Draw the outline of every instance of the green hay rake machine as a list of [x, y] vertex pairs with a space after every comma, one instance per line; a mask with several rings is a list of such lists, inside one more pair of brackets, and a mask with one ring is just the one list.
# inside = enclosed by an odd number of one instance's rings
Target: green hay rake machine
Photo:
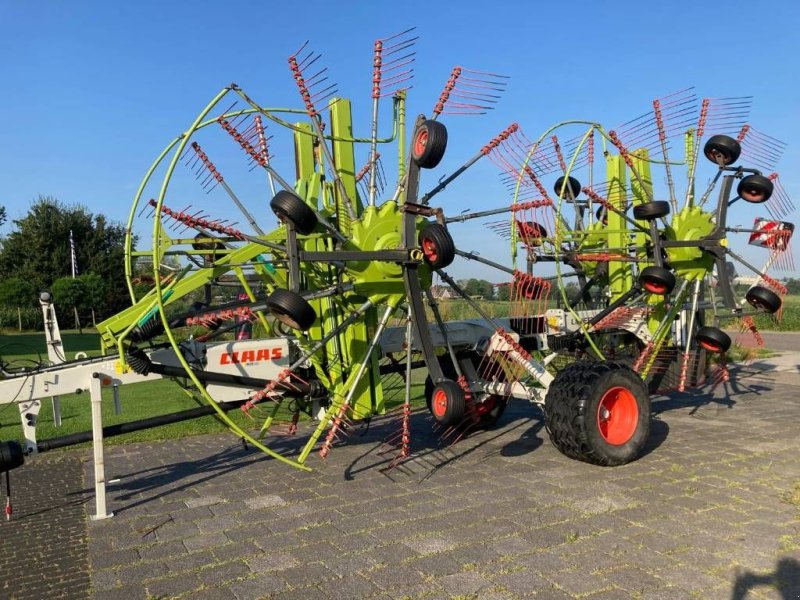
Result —
[[[565, 455], [599, 465], [621, 465], [638, 457], [649, 435], [651, 392], [727, 378], [724, 358], [711, 367], [708, 354], [725, 354], [732, 342], [717, 322], [728, 315], [755, 332], [751, 312], [779, 313], [784, 289], [766, 269], [787, 264], [793, 225], [781, 220], [793, 208], [776, 174], [739, 165], [740, 156], [769, 172], [780, 157], [783, 143], [754, 130], [745, 122], [750, 99], [698, 99], [691, 89], [654, 101], [650, 112], [612, 131], [593, 121], [565, 121], [531, 141], [514, 122], [428, 188], [423, 183], [446, 156], [448, 133], [439, 117], [486, 112], [506, 88], [506, 77], [455, 67], [430, 115], [406, 121], [406, 106], [416, 38], [411, 30], [374, 43], [372, 117], [368, 134], [360, 138], [353, 123], [351, 101], [337, 96], [317, 55], [305, 46], [288, 60], [303, 107], [273, 108], [259, 104], [235, 84], [223, 89], [158, 156], [141, 182], [129, 215], [125, 268], [132, 306], [98, 325], [105, 356], [5, 374], [16, 389], [0, 402], [19, 402], [29, 453], [56, 446], [35, 440], [35, 422], [42, 398], [77, 389], [92, 389], [93, 411], [102, 386], [173, 377], [238, 436], [278, 460], [302, 470], [315, 449], [324, 459], [358, 422], [398, 406], [396, 433], [388, 439], [388, 469], [413, 456], [410, 427], [413, 371], [425, 368], [425, 401], [444, 442], [452, 443], [474, 429], [494, 426], [512, 397], [543, 405], [551, 441]], [[511, 197], [500, 205], [451, 214], [439, 199], [480, 161], [494, 163]], [[500, 303], [473, 298], [446, 269], [461, 262], [496, 273]], [[732, 233], [744, 233], [770, 254], [763, 269], [751, 264], [728, 243]], [[765, 204], [770, 214], [749, 228], [728, 226], [736, 203]], [[729, 260], [754, 272], [758, 280], [740, 300], [735, 294]], [[281, 453], [270, 444], [277, 434], [306, 435], [299, 452]], [[275, 147], [293, 147], [294, 176], [279, 172]], [[134, 234], [150, 218], [151, 250], [137, 249]], [[4, 443], [3, 471], [22, 463], [19, 449]], [[98, 486], [102, 479], [102, 424], [94, 432]], [[239, 407], [252, 418], [254, 429], [239, 427], [227, 412]], [[234, 180], [259, 191], [256, 200], [241, 201]], [[388, 186], [387, 157], [396, 159], [396, 182]], [[496, 242], [475, 250], [476, 238], [497, 233]], [[265, 212], [266, 198], [278, 226], [259, 223]], [[197, 183], [206, 194], [184, 209], [187, 196], [197, 197]], [[450, 306], [462, 311], [458, 320], [446, 318]], [[313, 426], [297, 426], [302, 414], [312, 417]], [[221, 290], [239, 290], [238, 298], [222, 298]], [[235, 148], [242, 161], [222, 160]], [[234, 211], [247, 225], [233, 223]]]

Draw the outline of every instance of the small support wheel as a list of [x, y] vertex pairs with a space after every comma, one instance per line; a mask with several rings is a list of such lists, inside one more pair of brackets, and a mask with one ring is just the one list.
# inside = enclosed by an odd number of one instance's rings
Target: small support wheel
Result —
[[773, 182], [769, 178], [762, 175], [752, 174], [742, 178], [737, 187], [737, 194], [744, 200], [750, 203], [759, 204], [768, 200], [772, 195], [774, 188]]
[[[490, 429], [494, 427], [504, 413], [510, 399], [500, 395], [480, 395], [472, 397], [478, 417], [477, 429]], [[444, 376], [455, 381], [459, 376], [449, 356], [449, 354], [438, 358]], [[428, 410], [432, 412], [434, 384], [429, 374], [424, 381], [424, 393]], [[472, 363], [473, 367], [478, 368], [481, 362], [481, 355], [473, 351], [461, 354], [457, 357], [462, 364], [465, 359], [469, 359]]]
[[700, 347], [711, 353], [724, 353], [731, 347], [731, 338], [725, 332], [715, 327], [705, 326], [699, 328], [695, 336]]
[[644, 268], [640, 273], [639, 278], [639, 282], [644, 289], [648, 292], [657, 295], [668, 295], [674, 288], [676, 281], [674, 274], [667, 269], [659, 266], [652, 265]]
[[745, 297], [748, 303], [755, 308], [764, 310], [769, 313], [776, 313], [782, 307], [782, 300], [778, 295], [768, 288], [761, 286], [754, 286], [748, 290]]
[[23, 465], [24, 463], [24, 454], [21, 445], [14, 441], [9, 441], [7, 442], [0, 442], [0, 473], [10, 471]]
[[455, 257], [455, 246], [452, 237], [446, 228], [442, 225], [438, 223], [429, 223], [419, 233], [418, 240], [426, 263], [435, 269], [446, 267], [452, 263]]
[[479, 419], [478, 427], [482, 429], [490, 429], [495, 426], [505, 411], [508, 403], [508, 398], [500, 395], [489, 395], [481, 402], [477, 404], [476, 409]]
[[528, 246], [541, 246], [543, 243], [543, 239], [549, 237], [545, 227], [539, 223], [534, 221], [516, 221], [517, 234], [522, 242]]
[[277, 320], [295, 330], [306, 331], [313, 325], [316, 320], [316, 314], [310, 304], [300, 295], [292, 291], [278, 288], [274, 290], [265, 303], [270, 312]]
[[462, 421], [466, 414], [466, 401], [464, 392], [457, 382], [450, 380], [445, 380], [435, 385], [434, 384], [431, 395], [431, 404], [430, 409], [433, 416], [437, 423], [447, 427], [456, 425]]
[[442, 123], [432, 120], [424, 120], [415, 131], [412, 143], [411, 156], [415, 163], [421, 168], [431, 169], [437, 166], [443, 157], [446, 149], [448, 137], [446, 128]]
[[668, 201], [653, 201], [634, 206], [633, 211], [634, 219], [649, 221], [667, 216], [670, 212], [670, 206]]
[[274, 196], [270, 202], [270, 206], [274, 213], [283, 221], [292, 223], [297, 231], [304, 235], [310, 234], [316, 226], [318, 221], [316, 214], [300, 197], [293, 193], [285, 190], [281, 190]]
[[571, 176], [567, 178], [567, 183], [565, 187], [565, 176], [561, 176], [555, 181], [554, 188], [555, 193], [559, 198], [566, 199], [573, 199], [577, 198], [581, 191], [581, 185], [579, 181]]
[[741, 153], [741, 147], [738, 141], [730, 136], [722, 135], [713, 135], [706, 143], [704, 147], [704, 155], [713, 163], [723, 166], [727, 166], [732, 164], [737, 161]]
[[646, 385], [639, 375], [626, 365], [614, 362], [579, 361], [558, 372], [549, 389], [545, 401], [545, 422], [552, 444], [566, 456], [596, 465], [613, 466], [625, 464], [634, 460], [639, 456], [649, 436], [651, 411], [650, 400]]

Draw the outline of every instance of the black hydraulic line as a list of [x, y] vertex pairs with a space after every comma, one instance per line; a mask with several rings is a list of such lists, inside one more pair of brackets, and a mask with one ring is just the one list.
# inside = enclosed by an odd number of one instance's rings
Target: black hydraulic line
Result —
[[[103, 438], [109, 438], [124, 434], [196, 418], [217, 413], [214, 406], [206, 405], [173, 413], [105, 427], [103, 429]], [[40, 441], [37, 444], [38, 453], [93, 441], [93, 431], [85, 431]], [[225, 413], [241, 406], [246, 400], [242, 401], [219, 403], [218, 407]]]

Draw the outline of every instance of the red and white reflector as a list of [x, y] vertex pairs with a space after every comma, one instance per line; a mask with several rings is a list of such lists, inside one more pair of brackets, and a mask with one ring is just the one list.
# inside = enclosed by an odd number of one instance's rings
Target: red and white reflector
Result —
[[749, 244], [780, 251], [786, 250], [794, 230], [794, 224], [789, 222], [765, 219], [763, 218], [756, 218], [753, 225], [754, 232], [752, 232], [749, 238]]

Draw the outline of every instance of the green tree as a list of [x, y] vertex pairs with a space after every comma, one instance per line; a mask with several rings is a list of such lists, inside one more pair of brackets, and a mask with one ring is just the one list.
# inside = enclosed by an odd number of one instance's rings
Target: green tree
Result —
[[108, 292], [106, 284], [102, 277], [94, 273], [89, 273], [75, 278], [81, 281], [85, 292], [84, 296], [79, 303], [78, 308], [85, 309], [89, 309], [94, 308], [95, 310], [104, 305]]
[[86, 287], [83, 278], [74, 278], [68, 276], [59, 278], [52, 283], [51, 291], [55, 305], [63, 310], [66, 309], [81, 308], [86, 294]]
[[18, 277], [30, 282], [37, 291], [49, 289], [56, 280], [71, 274], [70, 248], [69, 239], [71, 230], [75, 242], [77, 265], [80, 273], [94, 273], [105, 282], [105, 293], [102, 301], [95, 304], [96, 311], [103, 316], [113, 313], [129, 305], [123, 267], [125, 230], [122, 225], [109, 222], [103, 214], [94, 215], [83, 206], [75, 205], [66, 205], [51, 197], [40, 196], [23, 218], [13, 221], [15, 228], [4, 240], [0, 254], [0, 279]]
[[12, 277], [7, 279], [0, 281], [0, 305], [13, 308], [24, 307], [33, 307], [38, 297], [36, 288], [34, 284], [28, 280], [18, 277]]
[[787, 289], [788, 294], [795, 295], [800, 295], [800, 279], [792, 278], [788, 278], [783, 282]]
[[0, 226], [1, 226], [6, 222], [7, 218], [6, 210], [4, 206], [0, 206]]
[[497, 299], [502, 301], [506, 301], [510, 300], [512, 288], [513, 284], [504, 284], [497, 287]]

